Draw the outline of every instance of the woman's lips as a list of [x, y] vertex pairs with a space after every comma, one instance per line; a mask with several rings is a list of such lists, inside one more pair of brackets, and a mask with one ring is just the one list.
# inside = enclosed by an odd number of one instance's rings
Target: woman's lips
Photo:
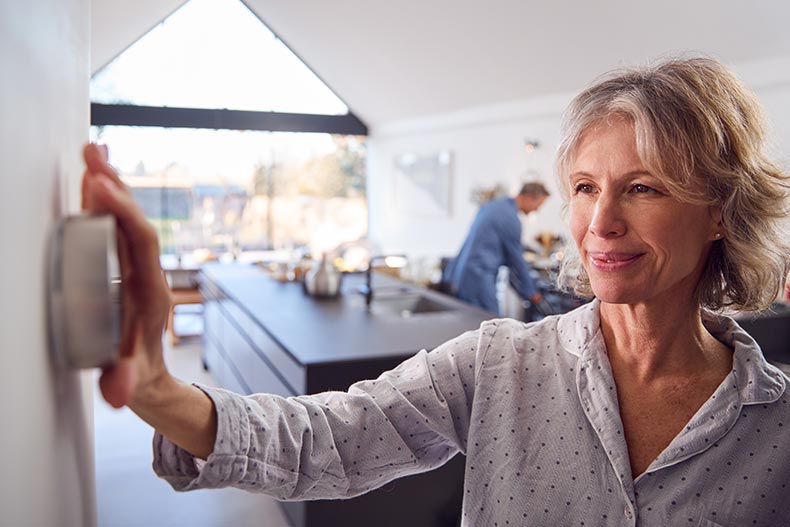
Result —
[[597, 269], [604, 271], [615, 271], [624, 269], [632, 265], [638, 261], [644, 253], [620, 252], [588, 252], [588, 258], [591, 264]]

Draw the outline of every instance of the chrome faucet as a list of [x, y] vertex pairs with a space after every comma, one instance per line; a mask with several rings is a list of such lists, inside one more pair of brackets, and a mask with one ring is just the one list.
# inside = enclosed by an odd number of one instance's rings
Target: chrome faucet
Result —
[[374, 262], [382, 262], [386, 267], [393, 268], [400, 268], [405, 266], [408, 262], [407, 258], [403, 255], [376, 255], [370, 257], [365, 274], [366, 280], [365, 284], [359, 287], [359, 291], [366, 296], [365, 297], [366, 306], [369, 308], [373, 299], [372, 276], [372, 271]]

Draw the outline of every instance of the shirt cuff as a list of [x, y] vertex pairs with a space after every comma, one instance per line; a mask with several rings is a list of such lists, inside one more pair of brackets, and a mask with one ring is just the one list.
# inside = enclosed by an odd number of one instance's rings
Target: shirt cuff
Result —
[[153, 469], [158, 476], [166, 481], [177, 491], [185, 491], [203, 488], [218, 488], [232, 485], [244, 486], [244, 479], [247, 475], [250, 428], [249, 420], [242, 396], [226, 390], [194, 384], [212, 400], [217, 413], [217, 434], [212, 454], [204, 462], [170, 441], [156, 431], [153, 440]]

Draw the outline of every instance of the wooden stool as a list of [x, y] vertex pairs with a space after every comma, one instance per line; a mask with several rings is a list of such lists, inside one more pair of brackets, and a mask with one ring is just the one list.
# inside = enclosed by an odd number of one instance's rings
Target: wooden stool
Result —
[[199, 289], [171, 289], [171, 304], [168, 317], [167, 326], [167, 330], [170, 337], [170, 341], [173, 346], [177, 345], [179, 342], [179, 337], [175, 331], [174, 324], [175, 306], [183, 304], [203, 304], [203, 298]]

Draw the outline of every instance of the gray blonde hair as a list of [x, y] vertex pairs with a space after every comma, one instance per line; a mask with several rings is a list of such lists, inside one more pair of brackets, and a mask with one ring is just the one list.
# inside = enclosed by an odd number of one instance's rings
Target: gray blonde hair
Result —
[[[566, 111], [562, 125], [562, 139], [556, 156], [556, 168], [566, 215], [570, 191], [569, 175], [577, 148], [585, 132], [611, 119], [624, 119], [634, 125], [637, 152], [645, 167], [665, 184], [670, 194], [680, 201], [721, 208], [725, 237], [714, 242], [696, 290], [697, 304], [710, 309], [759, 310], [768, 307], [783, 288], [790, 266], [790, 247], [788, 243], [787, 220], [790, 210], [790, 178], [767, 156], [765, 119], [758, 101], [727, 68], [713, 59], [697, 57], [666, 60], [654, 66], [616, 71], [601, 78], [574, 99]], [[574, 247], [569, 247], [559, 276], [560, 284], [582, 296], [593, 296], [589, 281]]]

